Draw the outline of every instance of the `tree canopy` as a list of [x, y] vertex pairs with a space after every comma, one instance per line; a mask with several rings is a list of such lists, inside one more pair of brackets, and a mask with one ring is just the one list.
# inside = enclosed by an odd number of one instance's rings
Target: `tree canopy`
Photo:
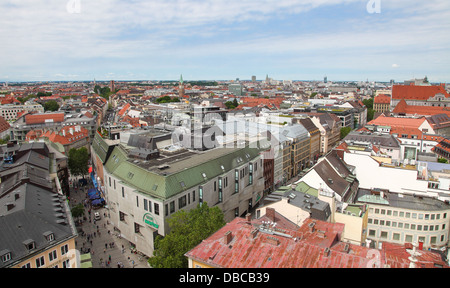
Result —
[[44, 110], [46, 111], [50, 111], [55, 112], [53, 111], [58, 111], [58, 110], [60, 107], [57, 101], [53, 100], [51, 100], [47, 102], [44, 105]]
[[85, 147], [81, 147], [83, 148], [77, 149], [73, 148], [69, 150], [68, 161], [68, 165], [70, 172], [72, 176], [83, 176], [88, 174], [88, 165], [89, 155], [87, 150]]
[[206, 202], [189, 211], [180, 210], [172, 215], [168, 222], [171, 232], [164, 237], [158, 236], [155, 241], [155, 249], [152, 257], [148, 261], [153, 268], [188, 268], [188, 261], [184, 254], [195, 247], [205, 239], [225, 225], [223, 212], [217, 207], [210, 208]]

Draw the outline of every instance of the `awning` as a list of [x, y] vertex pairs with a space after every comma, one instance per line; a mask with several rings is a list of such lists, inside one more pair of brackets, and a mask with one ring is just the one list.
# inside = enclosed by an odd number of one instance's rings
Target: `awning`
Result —
[[85, 262], [80, 264], [80, 268], [93, 268], [92, 262], [88, 261], [90, 262]]
[[105, 201], [102, 197], [101, 199], [96, 199], [92, 201], [92, 205], [102, 205], [106, 202]]

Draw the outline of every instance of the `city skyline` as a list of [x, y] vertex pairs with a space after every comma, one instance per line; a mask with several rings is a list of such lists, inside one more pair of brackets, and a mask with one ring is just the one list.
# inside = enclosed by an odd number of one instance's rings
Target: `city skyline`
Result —
[[[448, 82], [450, 75], [447, 68], [450, 64], [450, 41], [445, 33], [450, 27], [450, 2], [439, 0], [427, 1], [339, 0], [255, 1], [197, 1], [193, 0], [155, 1], [113, 1], [57, 0], [16, 2], [8, 0], [0, 3], [0, 10], [5, 12], [0, 22], [4, 44], [0, 49], [0, 82], [116, 80], [120, 81], [147, 80], [178, 80], [180, 75], [191, 81], [202, 80], [250, 79], [253, 74], [259, 80], [264, 80], [266, 75], [277, 80], [322, 80], [325, 75], [331, 81], [376, 81], [389, 82], [392, 78], [397, 82], [427, 76], [431, 83]], [[370, 10], [371, 1], [378, 9]]]

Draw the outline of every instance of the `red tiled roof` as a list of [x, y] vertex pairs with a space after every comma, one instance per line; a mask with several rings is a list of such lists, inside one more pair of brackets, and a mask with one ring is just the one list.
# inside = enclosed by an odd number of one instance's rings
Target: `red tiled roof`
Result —
[[128, 102], [119, 112], [118, 114], [119, 116], [123, 116], [126, 112], [131, 106]]
[[383, 115], [380, 115], [380, 116], [373, 120], [368, 123], [370, 125], [386, 126], [397, 127], [395, 126], [402, 127], [419, 128], [421, 124], [423, 124], [426, 119], [422, 117], [423, 118], [403, 118], [391, 117], [387, 117]]
[[444, 94], [447, 99], [450, 95], [446, 91], [444, 87], [440, 86], [427, 86], [405, 85], [394, 85], [392, 91], [392, 99], [400, 99], [423, 100], [427, 100], [432, 97], [439, 93]]
[[390, 104], [391, 100], [391, 97], [387, 95], [383, 94], [381, 94], [377, 96], [374, 99], [374, 104]]
[[51, 131], [47, 131], [42, 137], [46, 137], [52, 142], [59, 143], [63, 145], [68, 145], [75, 142], [79, 141], [88, 137], [89, 133], [87, 129], [83, 127], [79, 126], [79, 131], [76, 131], [76, 130], [75, 126], [66, 126], [62, 128], [60, 132]]
[[10, 128], [10, 124], [2, 117], [0, 115], [0, 133], [5, 131], [9, 129]]
[[27, 125], [39, 124], [43, 124], [47, 122], [47, 121], [56, 122], [63, 122], [64, 120], [64, 113], [50, 113], [48, 114], [30, 114], [25, 116], [25, 121]]
[[446, 107], [430, 106], [416, 106], [408, 105], [404, 99], [402, 99], [397, 105], [393, 111], [394, 114], [416, 115], [427, 116], [437, 115], [440, 114], [445, 114], [449, 116], [450, 118], [450, 108]]
[[[344, 229], [344, 224], [336, 223], [329, 223], [317, 220], [307, 219], [299, 229], [278, 229], [279, 234], [270, 234], [258, 230], [258, 226], [254, 221], [250, 222], [242, 218], [236, 218], [197, 246], [185, 254], [189, 258], [213, 267], [226, 268], [367, 268], [371, 267], [375, 255], [379, 254], [379, 267], [386, 266], [404, 268], [409, 267], [410, 262], [408, 258], [410, 256], [404, 245], [390, 244], [386, 243], [381, 250], [369, 248], [339, 241]], [[422, 256], [417, 257], [419, 267], [432, 267], [436, 264], [449, 268], [436, 254], [428, 251], [420, 251]]]

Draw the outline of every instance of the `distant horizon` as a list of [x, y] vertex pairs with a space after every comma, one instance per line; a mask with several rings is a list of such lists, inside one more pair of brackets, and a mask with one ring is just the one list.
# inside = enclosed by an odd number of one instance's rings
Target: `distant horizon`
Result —
[[[92, 79], [90, 80], [24, 80], [18, 81], [0, 80], [1, 85], [5, 83], [12, 84], [21, 84], [32, 83], [36, 84], [43, 83], [89, 83], [93, 82], [104, 83], [102, 82], [109, 83], [110, 81], [121, 82], [179, 82], [179, 80], [173, 79], [147, 79], [143, 80], [133, 79], [128, 80], [118, 79], [111, 79], [107, 80], [99, 79]], [[368, 83], [380, 83], [384, 84], [387, 83], [391, 83], [392, 79], [388, 81], [378, 80], [333, 80], [327, 79], [327, 83]], [[195, 79], [191, 80], [189, 79], [184, 79], [184, 83], [195, 82], [236, 82], [236, 79]], [[314, 79], [310, 80], [302, 79], [271, 79], [274, 81], [310, 82], [324, 82], [324, 79]], [[401, 81], [394, 81], [395, 84], [400, 84], [406, 81], [425, 79], [421, 77], [422, 78], [417, 78], [405, 79]], [[447, 82], [436, 82], [428, 81], [432, 85], [447, 84]], [[252, 82], [252, 79], [239, 79], [239, 81], [244, 82]], [[257, 78], [256, 82], [260, 83], [266, 80], [258, 80]]]
[[330, 81], [387, 82], [393, 79], [397, 82], [428, 76], [429, 81], [435, 83], [450, 83], [450, 1], [444, 0], [319, 0], [202, 0], [133, 0], [113, 0], [107, 1], [69, 0], [15, 1], [0, 1], [0, 30], [6, 42], [0, 48], [0, 82], [23, 82], [86, 81], [97, 79], [124, 81], [179, 79], [181, 73], [185, 79], [246, 79], [254, 75], [261, 81], [268, 75], [275, 80], [310, 79], [302, 81], [321, 81], [325, 75]]

